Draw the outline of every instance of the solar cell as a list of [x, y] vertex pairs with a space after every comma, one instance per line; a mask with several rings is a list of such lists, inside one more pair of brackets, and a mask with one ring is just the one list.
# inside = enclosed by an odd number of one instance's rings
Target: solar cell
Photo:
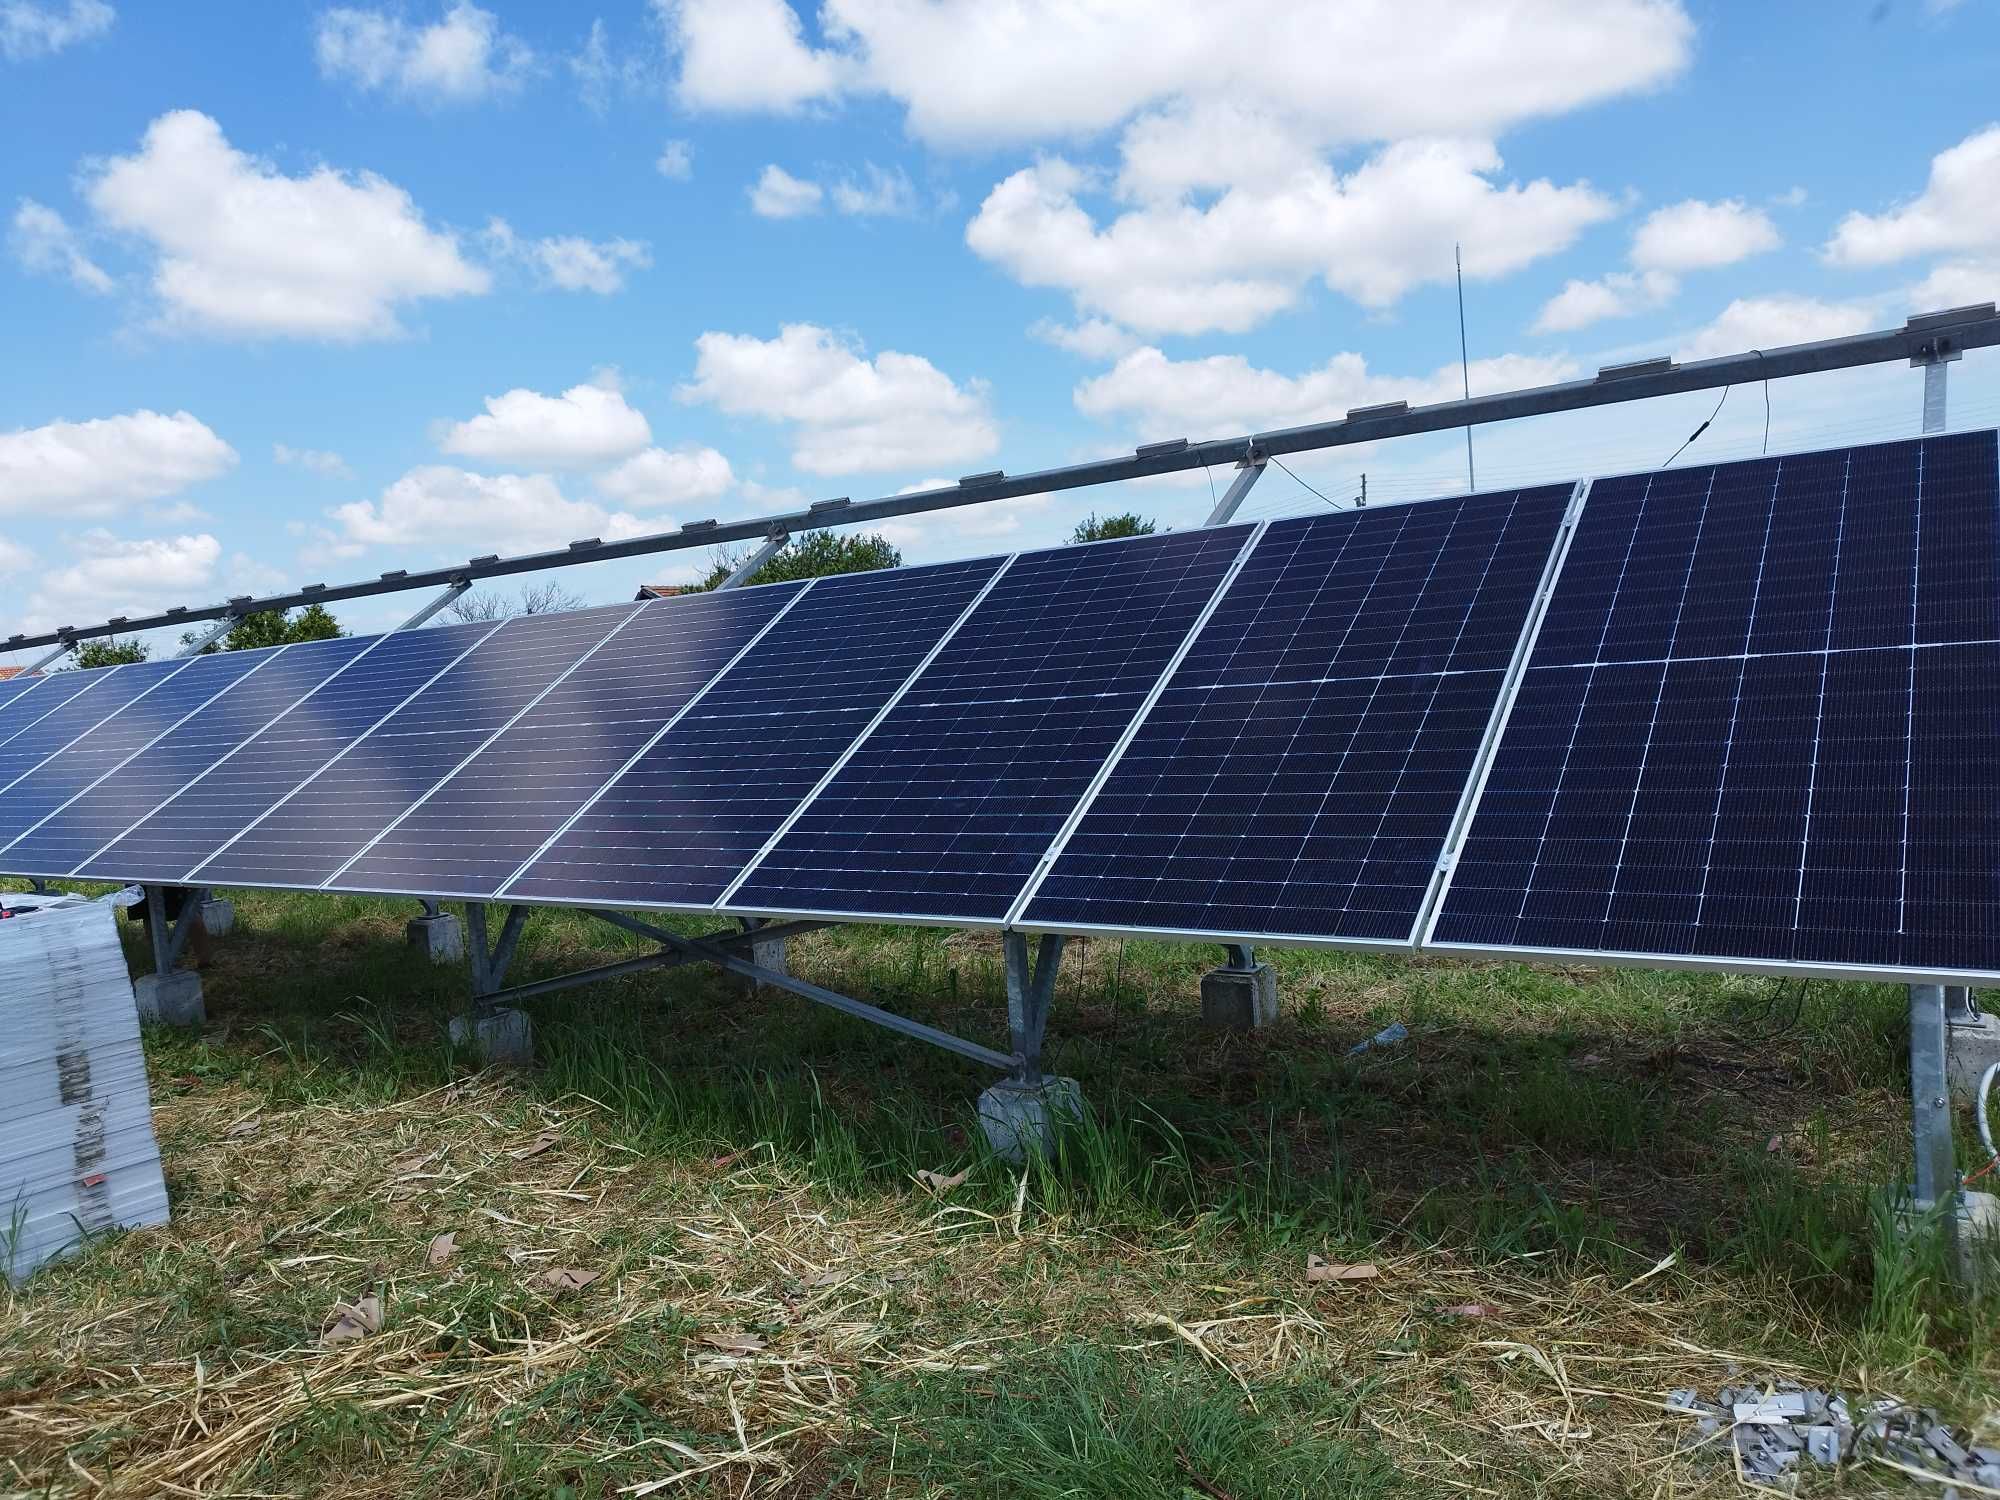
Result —
[[41, 676], [21, 675], [0, 680], [0, 741], [4, 741], [10, 732], [10, 721], [17, 721], [26, 711], [26, 706], [18, 701], [31, 689], [44, 680]]
[[1272, 523], [1022, 910], [1025, 926], [1404, 944], [1410, 941], [1574, 489], [1563, 485]]
[[324, 882], [462, 762], [638, 607], [627, 603], [611, 608], [525, 616], [505, 622], [452, 664], [435, 681], [397, 709], [193, 875], [195, 883], [314, 887]]
[[[236, 682], [108, 776], [80, 794], [10, 846], [0, 863], [19, 875], [68, 876], [238, 749], [264, 726], [369, 647], [376, 637], [306, 642], [259, 653], [219, 653], [226, 657], [258, 656], [265, 664]], [[128, 872], [115, 865], [91, 865], [107, 879], [130, 879]]]
[[2000, 972], [2000, 713], [1989, 685], [2000, 662], [2000, 591], [1995, 591], [2000, 472], [1991, 431], [1595, 482], [1429, 939], [1437, 947], [1705, 960], [1720, 964], [1890, 975]]
[[262, 651], [222, 653], [171, 664], [180, 668], [106, 718], [66, 748], [0, 791], [0, 867], [6, 864], [5, 847], [242, 676], [267, 662], [274, 653]]
[[1021, 554], [909, 690], [721, 904], [727, 910], [895, 916], [944, 921], [998, 922], [1006, 914], [1067, 818], [1241, 554], [1253, 527], [1235, 526]]
[[803, 585], [789, 583], [663, 600], [642, 606], [596, 651], [328, 883], [327, 888], [488, 898], [800, 594]]
[[637, 906], [707, 906], [716, 899], [910, 676], [1001, 567], [1001, 559], [984, 560], [823, 579], [506, 887], [503, 895]]
[[350, 662], [261, 728], [207, 775], [195, 781], [91, 861], [78, 873], [137, 881], [184, 883], [196, 868], [214, 855], [495, 626], [484, 624], [376, 636]]

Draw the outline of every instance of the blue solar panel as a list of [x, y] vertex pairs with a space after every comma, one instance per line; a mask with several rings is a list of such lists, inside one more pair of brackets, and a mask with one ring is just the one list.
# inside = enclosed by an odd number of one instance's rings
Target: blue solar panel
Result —
[[1025, 909], [1025, 926], [1409, 943], [1573, 491], [1564, 485], [1279, 522], [1267, 530]]
[[420, 693], [397, 710], [194, 875], [194, 883], [313, 887], [325, 881], [457, 766], [638, 607], [626, 603], [612, 608], [527, 616], [505, 622]]
[[0, 867], [6, 867], [5, 847], [118, 766], [246, 673], [265, 663], [272, 652], [227, 652], [169, 664], [179, 668], [80, 737], [77, 741], [0, 792]]
[[18, 701], [45, 679], [37, 675], [20, 675], [0, 680], [0, 742], [4, 742], [13, 728], [26, 721], [27, 707]]
[[[17, 874], [49, 876], [69, 875], [260, 731], [270, 721], [371, 645], [373, 637], [301, 643], [266, 652], [221, 654], [255, 658], [259, 665], [178, 726], [10, 846], [0, 863]], [[105, 869], [103, 878], [128, 878], [116, 867]]]
[[941, 920], [998, 921], [1005, 914], [1237, 558], [1252, 528], [1238, 526], [1024, 554], [1014, 561], [955, 636], [725, 904], [730, 910], [892, 915]]
[[1601, 481], [1594, 485], [1431, 937], [1436, 945], [1794, 965], [1821, 972], [2000, 972], [2000, 712], [1990, 686], [2000, 665], [1999, 474], [1991, 432]]
[[823, 579], [658, 741], [505, 890], [505, 895], [621, 905], [705, 906], [714, 901], [890, 699], [1001, 566], [999, 559]]
[[85, 866], [79, 875], [181, 884], [196, 869], [466, 649], [496, 627], [482, 624], [394, 634], [372, 638], [368, 648], [253, 736], [210, 774], [189, 786]]
[[779, 584], [721, 593], [685, 596], [646, 605], [554, 690], [452, 776], [330, 883], [328, 888], [489, 898], [800, 592], [801, 584]]
[[135, 699], [151, 691], [185, 664], [178, 661], [132, 663], [73, 675], [85, 680], [79, 689], [31, 725], [24, 725], [0, 747], [0, 796], [19, 779]]

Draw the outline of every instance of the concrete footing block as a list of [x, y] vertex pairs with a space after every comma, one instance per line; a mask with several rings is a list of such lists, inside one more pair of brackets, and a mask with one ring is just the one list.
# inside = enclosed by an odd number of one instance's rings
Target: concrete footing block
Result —
[[[1988, 1066], [2000, 1061], [2000, 1015], [1985, 1014], [1972, 1024], [1952, 1024], [1947, 1027], [1946, 1050], [1946, 1072], [1950, 1093], [1961, 1102], [1970, 1103], [1975, 1100], [1979, 1079]], [[1996, 1080], [1996, 1094], [2000, 1094], [2000, 1080]]]
[[1080, 1085], [1074, 1078], [1049, 1077], [1035, 1085], [1006, 1080], [987, 1089], [979, 1096], [978, 1111], [983, 1133], [996, 1154], [1015, 1164], [1024, 1163], [1030, 1153], [1045, 1154], [1062, 1125], [1082, 1120], [1086, 1106]]
[[[764, 941], [754, 942], [744, 956], [758, 967], [789, 975], [787, 939], [774, 938]], [[730, 974], [730, 978], [746, 992], [775, 991], [776, 987], [740, 975]]]
[[432, 916], [424, 916], [409, 921], [406, 926], [407, 943], [434, 964], [452, 964], [461, 960], [465, 953], [463, 926], [458, 917], [448, 912]]
[[204, 929], [212, 937], [223, 937], [233, 930], [236, 917], [233, 902], [227, 899], [210, 898], [202, 904], [201, 917]]
[[1276, 976], [1270, 965], [1261, 963], [1250, 969], [1220, 968], [1207, 972], [1200, 981], [1201, 1017], [1204, 1024], [1242, 1030], [1256, 1029], [1275, 1023], [1278, 1013]]
[[205, 1021], [205, 1008], [200, 974], [190, 970], [174, 970], [140, 977], [134, 984], [135, 1001], [141, 1022], [160, 1022], [180, 1026], [197, 1026]]
[[451, 1019], [447, 1030], [454, 1045], [471, 1047], [486, 1065], [526, 1067], [532, 1063], [534, 1053], [532, 1021], [526, 1012], [515, 1009], [504, 1009], [476, 1017], [458, 1016]]

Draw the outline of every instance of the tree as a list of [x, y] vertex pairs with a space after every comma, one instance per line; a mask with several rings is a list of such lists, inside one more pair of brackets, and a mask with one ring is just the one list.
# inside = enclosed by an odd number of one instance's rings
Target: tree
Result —
[[[870, 533], [841, 537], [827, 531], [813, 531], [790, 541], [745, 582], [749, 584], [762, 584], [898, 567], [903, 561], [900, 551], [884, 537]], [[709, 591], [727, 579], [747, 554], [716, 553], [704, 578], [686, 587], [683, 592]]]
[[518, 604], [503, 594], [475, 591], [464, 593], [443, 611], [442, 618], [449, 623], [476, 623], [497, 620], [518, 614], [529, 615], [569, 611], [586, 607], [588, 600], [551, 580], [522, 586]]
[[1156, 532], [1156, 523], [1130, 512], [1109, 515], [1101, 517], [1093, 512], [1075, 527], [1070, 539], [1071, 543], [1082, 543], [1112, 539], [1151, 535]]
[[135, 638], [120, 639], [114, 636], [80, 642], [72, 655], [70, 665], [80, 669], [86, 669], [147, 661], [150, 647]]
[[[315, 603], [297, 611], [265, 611], [244, 615], [220, 641], [205, 646], [203, 655], [225, 650], [259, 649], [298, 642], [338, 638], [347, 633], [323, 605]], [[182, 644], [191, 646], [203, 632], [189, 631], [181, 635]]]

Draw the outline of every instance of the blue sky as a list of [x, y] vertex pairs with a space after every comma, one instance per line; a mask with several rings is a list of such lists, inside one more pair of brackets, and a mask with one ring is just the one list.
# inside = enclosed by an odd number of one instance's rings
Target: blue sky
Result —
[[[1560, 380], [1622, 357], [1729, 352], [1897, 324], [1910, 312], [2000, 295], [2000, 9], [1991, 0], [1712, 4], [1673, 0], [1343, 3], [975, 0], [670, 0], [589, 7], [417, 0], [399, 7], [0, 0], [0, 328], [0, 626], [12, 630], [781, 508], [993, 468], [1038, 468], [1170, 436], [1213, 437], [1457, 393], [1452, 243], [1462, 242], [1475, 390]], [[1715, 404], [1701, 394], [1481, 431], [1480, 486], [1657, 465]], [[925, 517], [890, 529], [913, 559], [965, 555], [1057, 540], [1088, 509], [1134, 508], [1184, 526], [1207, 508], [1200, 477]], [[1920, 377], [1886, 368], [1773, 385], [1772, 451], [1914, 432]], [[1293, 465], [1326, 494], [1399, 499], [1463, 488], [1463, 444], [1439, 437], [1344, 451]], [[1739, 390], [1684, 462], [1758, 451], [1764, 392]], [[690, 554], [570, 571], [562, 581], [595, 601], [700, 565]], [[2000, 421], [1995, 356], [1977, 352], [1953, 370], [1953, 426]], [[1250, 515], [1323, 503], [1277, 472], [1251, 495]], [[383, 625], [415, 600], [351, 605], [350, 624]]]

